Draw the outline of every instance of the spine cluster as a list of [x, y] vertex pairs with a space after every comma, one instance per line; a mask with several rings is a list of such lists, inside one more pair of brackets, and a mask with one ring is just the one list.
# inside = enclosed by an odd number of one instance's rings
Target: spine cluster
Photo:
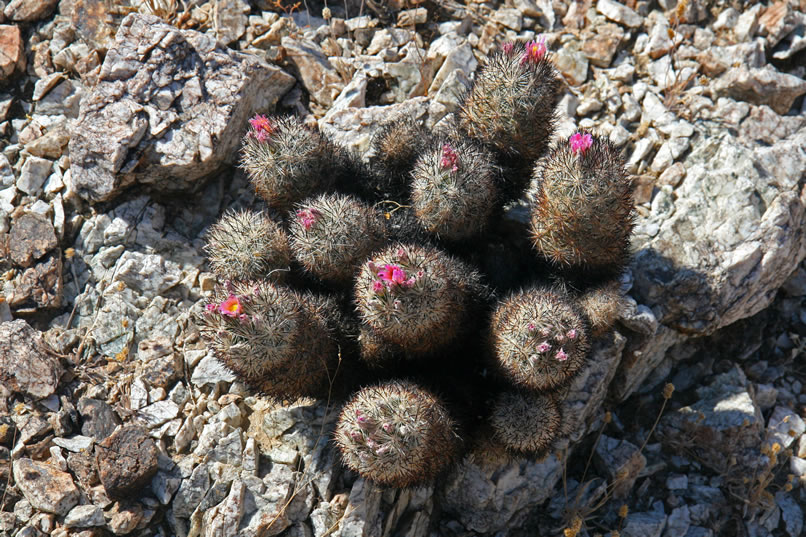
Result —
[[[258, 391], [277, 399], [352, 394], [344, 405], [333, 437], [347, 467], [384, 486], [407, 487], [432, 480], [466, 449], [482, 449], [476, 439], [486, 430], [492, 441], [518, 454], [540, 455], [550, 450], [568, 423], [561, 410], [566, 391], [586, 365], [594, 337], [607, 337], [623, 307], [619, 276], [626, 263], [633, 222], [632, 183], [624, 173], [622, 158], [606, 141], [583, 131], [566, 140], [553, 140], [554, 112], [562, 87], [544, 39], [522, 44], [504, 43], [480, 69], [449, 132], [432, 133], [413, 118], [399, 117], [378, 129], [367, 164], [294, 117], [254, 116], [243, 142], [241, 165], [273, 214], [246, 211], [226, 213], [208, 232], [206, 251], [220, 282], [198, 317], [202, 336], [221, 362]], [[530, 226], [519, 226], [501, 218], [506, 203], [524, 197], [530, 202]]]

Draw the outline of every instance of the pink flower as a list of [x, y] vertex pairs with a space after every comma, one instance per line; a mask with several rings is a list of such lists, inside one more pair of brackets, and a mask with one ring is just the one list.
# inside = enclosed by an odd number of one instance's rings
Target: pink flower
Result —
[[380, 293], [383, 291], [384, 287], [385, 286], [381, 283], [382, 282], [377, 280], [373, 282], [373, 291], [376, 293]]
[[377, 274], [381, 281], [388, 285], [402, 285], [406, 280], [406, 273], [399, 265], [386, 264], [382, 270], [377, 273]]
[[321, 213], [316, 209], [301, 209], [296, 212], [296, 216], [301, 222], [305, 230], [309, 230], [316, 220]]
[[576, 329], [570, 329], [566, 334], [567, 338], [571, 340], [575, 339], [577, 337], [577, 333]]
[[547, 49], [545, 42], [545, 37], [541, 35], [536, 40], [527, 42], [525, 48], [524, 56], [521, 60], [521, 64], [530, 63], [537, 63], [546, 55]]
[[453, 172], [458, 171], [458, 155], [449, 143], [445, 143], [442, 147], [442, 153], [440, 162], [440, 166], [444, 169], [449, 169]]
[[534, 332], [536, 328], [536, 325], [533, 323], [529, 323], [527, 326], [527, 330], [530, 332]]
[[269, 119], [263, 115], [257, 115], [250, 119], [249, 122], [253, 130], [248, 134], [261, 142], [268, 140], [274, 129]]
[[545, 341], [538, 345], [537, 349], [539, 353], [543, 354], [547, 352], [551, 349], [551, 344], [546, 341]]
[[557, 352], [555, 356], [558, 361], [563, 361], [567, 360], [568, 356], [561, 347]]
[[218, 306], [215, 303], [205, 304], [205, 312], [207, 313], [211, 313], [217, 310]]
[[387, 422], [382, 425], [383, 430], [388, 433], [389, 433], [393, 432], [394, 428], [394, 426], [390, 423]]
[[235, 318], [235, 317], [239, 317], [242, 313], [242, 306], [237, 296], [232, 294], [218, 306], [218, 311], [223, 315]]
[[511, 42], [506, 42], [501, 45], [502, 50], [505, 54], [509, 55], [513, 52], [514, 46], [515, 45]]
[[399, 259], [404, 261], [407, 259], [407, 255], [405, 250], [401, 247], [397, 249], [396, 256]]
[[350, 436], [354, 441], [358, 441], [364, 438], [360, 431], [354, 430], [350, 432]]
[[593, 141], [591, 133], [585, 133], [584, 136], [581, 132], [577, 132], [570, 137], [569, 142], [570, 147], [572, 152], [581, 154], [591, 147]]

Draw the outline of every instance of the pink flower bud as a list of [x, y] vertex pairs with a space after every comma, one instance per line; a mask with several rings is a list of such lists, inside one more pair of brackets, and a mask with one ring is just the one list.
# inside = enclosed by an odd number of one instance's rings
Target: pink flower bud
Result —
[[577, 333], [576, 329], [571, 329], [567, 331], [566, 336], [569, 338], [567, 339], [573, 340], [577, 337]]
[[373, 282], [373, 290], [376, 294], [380, 293], [384, 290], [384, 286], [381, 282], [377, 280]]
[[543, 354], [551, 350], [551, 344], [546, 341], [544, 341], [537, 346], [537, 349], [539, 353]]
[[567, 360], [568, 356], [561, 347], [557, 352], [555, 356], [558, 361], [563, 361]]

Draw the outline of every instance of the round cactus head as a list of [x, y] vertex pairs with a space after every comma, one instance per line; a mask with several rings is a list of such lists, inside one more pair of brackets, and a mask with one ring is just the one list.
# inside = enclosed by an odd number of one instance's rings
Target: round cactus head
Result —
[[384, 227], [379, 215], [371, 208], [353, 198], [342, 195], [328, 194], [307, 200], [298, 205], [290, 220], [289, 229], [291, 237], [291, 247], [296, 258], [305, 270], [326, 281], [345, 283], [351, 281], [358, 265], [362, 261], [384, 242]]
[[291, 255], [287, 237], [284, 231], [264, 213], [252, 211], [227, 211], [220, 220], [211, 226], [207, 235], [207, 243], [205, 249], [214, 272], [225, 280], [253, 280], [268, 277], [273, 281], [282, 280], [290, 269]]
[[568, 383], [584, 364], [589, 348], [588, 326], [584, 317], [573, 305], [570, 298], [559, 290], [547, 288], [535, 288], [514, 294], [499, 304], [493, 316], [492, 325], [492, 340], [496, 362], [504, 377], [519, 386], [538, 391], [552, 390]]
[[294, 399], [299, 397], [320, 395], [337, 359], [337, 346], [331, 337], [327, 303], [299, 294], [264, 281], [258, 282], [230, 282], [216, 289], [213, 299], [205, 308], [199, 319], [200, 331], [218, 360], [235, 373], [242, 380], [278, 399]]
[[494, 432], [494, 438], [509, 449], [524, 454], [539, 455], [547, 452], [557, 436], [561, 426], [561, 412], [560, 407], [554, 395], [519, 392], [505, 392], [498, 395], [494, 400], [489, 420]]
[[374, 160], [380, 164], [386, 172], [397, 174], [405, 174], [409, 172], [419, 153], [427, 142], [431, 133], [418, 121], [407, 116], [403, 116], [383, 125], [372, 138], [372, 146], [374, 155]]
[[440, 400], [431, 393], [409, 382], [393, 382], [360, 390], [343, 408], [335, 433], [335, 440], [340, 450], [344, 464], [365, 478], [384, 486], [401, 487], [414, 486], [434, 479], [453, 459], [459, 447], [459, 441], [455, 431], [455, 423]]
[[363, 322], [381, 339], [396, 345], [405, 351], [415, 353], [425, 353], [436, 350], [452, 341], [461, 329], [471, 297], [470, 290], [474, 282], [478, 282], [478, 275], [456, 259], [434, 248], [414, 245], [398, 244], [378, 253], [363, 265], [358, 273], [355, 290], [358, 313]]
[[327, 171], [332, 160], [332, 149], [325, 139], [318, 133], [305, 127], [299, 119], [294, 117], [268, 118], [260, 115], [250, 119], [250, 129], [244, 139], [241, 158], [241, 166], [247, 173], [256, 191], [271, 207], [287, 209], [294, 203], [313, 194], [328, 185], [332, 180]]
[[609, 142], [588, 133], [576, 133], [567, 142], [556, 147], [552, 153], [538, 162], [534, 168], [533, 181], [528, 194], [532, 204], [531, 231], [534, 246], [540, 254], [558, 267], [612, 274], [619, 273], [629, 258], [628, 252], [634, 217], [634, 204], [633, 199], [634, 183], [625, 173], [622, 158]]
[[577, 300], [579, 307], [587, 316], [590, 322], [593, 335], [603, 335], [612, 328], [625, 306], [625, 299], [621, 289], [620, 281], [614, 280], [592, 288], [581, 295]]
[[561, 83], [556, 70], [550, 60], [545, 41], [541, 37], [525, 44], [509, 43], [492, 53], [486, 64], [481, 68], [459, 111], [459, 127], [472, 138], [495, 148], [498, 153], [531, 161], [545, 154], [554, 126], [554, 110], [558, 102]]
[[485, 228], [496, 204], [495, 170], [490, 153], [470, 142], [446, 141], [423, 152], [415, 164], [412, 173], [412, 206], [417, 219], [426, 230], [448, 240], [461, 240], [471, 238], [481, 233]]

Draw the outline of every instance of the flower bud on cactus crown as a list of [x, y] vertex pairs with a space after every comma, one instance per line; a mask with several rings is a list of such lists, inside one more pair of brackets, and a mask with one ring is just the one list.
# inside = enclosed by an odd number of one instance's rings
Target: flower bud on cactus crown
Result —
[[333, 155], [332, 147], [320, 134], [305, 127], [297, 117], [269, 118], [257, 116], [250, 121], [251, 127], [244, 139], [242, 151], [241, 166], [247, 173], [257, 193], [272, 207], [287, 209], [291, 204], [313, 194], [328, 185], [333, 180], [328, 172]]
[[493, 53], [479, 72], [459, 111], [459, 127], [472, 138], [495, 148], [500, 154], [519, 157], [527, 161], [535, 160], [544, 154], [554, 127], [554, 110], [558, 101], [561, 84], [556, 70], [550, 60], [544, 40], [538, 39], [525, 45], [519, 43], [507, 44], [499, 50]]
[[214, 272], [225, 280], [243, 280], [260, 279], [269, 275], [273, 281], [281, 280], [290, 268], [291, 254], [286, 234], [280, 227], [262, 212], [246, 211], [228, 211], [208, 231], [205, 249]]
[[455, 455], [459, 446], [455, 423], [439, 399], [429, 392], [409, 382], [394, 382], [362, 389], [343, 407], [335, 433], [335, 440], [340, 450], [344, 463], [363, 477], [384, 486], [403, 487], [414, 486], [433, 479], [448, 465]]
[[568, 383], [584, 364], [589, 350], [589, 330], [586, 319], [576, 308], [568, 296], [557, 289], [542, 287], [516, 293], [499, 304], [492, 318], [492, 341], [496, 361], [503, 376], [517, 385], [537, 391], [553, 390]]
[[538, 252], [558, 267], [617, 274], [627, 262], [630, 238], [634, 222], [633, 182], [624, 171], [623, 159], [608, 141], [589, 134], [577, 133], [566, 143], [562, 144], [535, 165], [533, 180], [528, 196], [532, 204], [531, 231], [534, 245]]
[[541, 455], [548, 451], [558, 434], [561, 423], [561, 408], [553, 394], [539, 394], [523, 392], [505, 392], [498, 395], [493, 402], [489, 420], [494, 432], [494, 438], [510, 450], [525, 454]]
[[384, 227], [379, 215], [370, 207], [349, 196], [327, 194], [301, 202], [290, 217], [289, 231], [291, 236], [291, 247], [296, 258], [304, 269], [325, 281], [340, 282], [349, 282], [355, 276], [356, 266], [382, 244], [384, 239]]
[[416, 216], [426, 230], [448, 240], [464, 240], [480, 234], [485, 228], [496, 204], [495, 170], [490, 153], [473, 143], [452, 141], [439, 144], [422, 153], [412, 172], [412, 206]]
[[420, 354], [436, 350], [452, 341], [463, 327], [474, 286], [478, 286], [479, 276], [461, 262], [434, 248], [414, 245], [395, 245], [376, 254], [361, 267], [357, 277], [355, 293], [359, 317], [379, 338], [396, 345], [405, 351]]
[[331, 337], [331, 317], [336, 315], [334, 307], [324, 301], [308, 295], [302, 295], [264, 281], [254, 282], [233, 282], [217, 288], [213, 299], [206, 307], [199, 320], [201, 334], [219, 361], [235, 373], [238, 378], [277, 399], [294, 399], [304, 396], [319, 396], [326, 392], [327, 381], [337, 359], [337, 346]]

